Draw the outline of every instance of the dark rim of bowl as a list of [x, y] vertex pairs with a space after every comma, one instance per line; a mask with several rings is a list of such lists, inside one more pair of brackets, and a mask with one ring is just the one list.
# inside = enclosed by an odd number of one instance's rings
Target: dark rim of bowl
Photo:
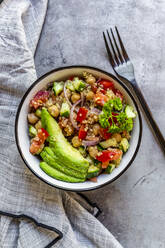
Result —
[[[74, 65], [72, 66], [62, 67], [55, 69], [52, 70], [43, 75], [34, 82], [28, 89], [22, 98], [17, 111], [15, 122], [15, 134], [16, 144], [19, 152], [24, 162], [31, 172], [41, 180], [49, 185], [63, 190], [77, 192], [89, 191], [97, 189], [111, 183], [120, 177], [130, 166], [134, 160], [136, 156], [140, 146], [142, 135], [142, 121], [140, 112], [137, 104], [133, 96], [130, 91], [120, 80], [110, 73], [94, 67], [82, 65]], [[127, 92], [129, 96], [130, 96], [136, 107], [136, 109], [138, 113], [140, 128], [138, 143], [135, 151], [131, 159], [125, 168], [115, 177], [107, 182], [97, 186], [97, 185], [90, 189], [85, 187], [86, 188], [80, 189], [71, 189], [64, 187], [57, 186], [49, 182], [38, 175], [30, 166], [26, 160], [23, 154], [19, 144], [18, 133], [18, 121], [20, 112], [25, 99], [31, 90], [36, 84], [49, 75], [55, 72], [62, 70], [70, 69], [74, 69], [79, 68], [90, 69], [101, 72], [117, 81]]]

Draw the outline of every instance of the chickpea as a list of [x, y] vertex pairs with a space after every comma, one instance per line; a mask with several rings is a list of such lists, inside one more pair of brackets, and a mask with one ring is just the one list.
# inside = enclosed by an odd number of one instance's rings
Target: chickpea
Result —
[[111, 138], [115, 138], [118, 143], [121, 141], [121, 135], [118, 133], [114, 133], [111, 137]]
[[94, 124], [93, 129], [93, 131], [94, 135], [98, 135], [100, 131], [100, 125], [98, 124]]
[[94, 99], [94, 93], [91, 91], [89, 91], [86, 95], [86, 99], [89, 100], [89, 101]]
[[42, 124], [40, 120], [35, 124], [35, 128], [38, 130], [42, 128]]
[[96, 158], [96, 157], [98, 153], [97, 146], [90, 146], [88, 149], [89, 153], [91, 157]]
[[86, 82], [91, 85], [95, 83], [96, 81], [95, 77], [91, 75], [90, 75], [86, 78]]
[[71, 99], [72, 103], [73, 103], [77, 102], [80, 98], [80, 94], [76, 93], [72, 93], [74, 94], [71, 96]]
[[53, 105], [48, 108], [48, 112], [54, 117], [58, 117], [58, 116], [60, 112], [57, 106], [55, 105]]
[[28, 118], [28, 122], [32, 124], [34, 124], [40, 119], [33, 113], [29, 113], [27, 117]]
[[82, 143], [78, 137], [79, 136], [74, 136], [72, 139], [72, 143], [74, 147], [78, 147], [82, 145]]
[[53, 101], [52, 98], [50, 98], [46, 101], [45, 106], [48, 108], [53, 105]]

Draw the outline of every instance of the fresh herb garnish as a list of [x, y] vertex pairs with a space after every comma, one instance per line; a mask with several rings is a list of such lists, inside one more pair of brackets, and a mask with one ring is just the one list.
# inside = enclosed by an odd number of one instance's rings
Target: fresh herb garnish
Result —
[[[121, 132], [125, 130], [130, 131], [132, 130], [133, 126], [133, 122], [132, 118], [128, 118], [123, 110], [123, 107], [122, 102], [120, 98], [116, 98], [112, 100], [110, 100], [104, 104], [102, 111], [99, 117], [99, 121], [102, 128], [109, 128], [108, 131], [108, 132], [113, 133]], [[112, 112], [116, 110], [117, 111], [122, 111], [120, 112]]]

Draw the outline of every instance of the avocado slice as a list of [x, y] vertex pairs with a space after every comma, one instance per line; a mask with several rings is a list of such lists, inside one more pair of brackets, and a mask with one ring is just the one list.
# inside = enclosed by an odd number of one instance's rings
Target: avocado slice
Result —
[[42, 151], [40, 155], [44, 161], [45, 162], [47, 163], [54, 168], [62, 172], [67, 175], [74, 177], [85, 179], [86, 177], [86, 173], [82, 173], [78, 171], [77, 171], [65, 166], [65, 165], [58, 164], [58, 160], [51, 149], [52, 148], [46, 147], [45, 147], [43, 151]]
[[49, 134], [50, 135], [48, 139], [49, 143], [49, 145], [55, 154], [57, 158], [58, 163], [62, 165], [63, 164], [70, 167], [70, 168], [83, 172], [87, 173], [87, 171], [89, 167], [89, 163], [80, 153], [77, 149], [73, 148], [69, 142], [67, 141], [62, 132], [58, 124], [55, 119], [51, 116], [45, 108], [43, 108], [42, 111], [41, 116], [41, 120], [43, 128], [45, 128]]
[[45, 173], [54, 178], [58, 180], [61, 180], [62, 181], [74, 183], [83, 182], [86, 180], [84, 179], [76, 178], [65, 174], [57, 170], [49, 165], [45, 162], [40, 162], [40, 167]]

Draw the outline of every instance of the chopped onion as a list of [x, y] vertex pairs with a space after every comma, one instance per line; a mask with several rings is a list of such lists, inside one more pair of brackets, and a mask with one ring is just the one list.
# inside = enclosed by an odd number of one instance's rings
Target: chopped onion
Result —
[[64, 92], [64, 95], [70, 107], [72, 107], [72, 105], [67, 95], [66, 86], [67, 80], [64, 85], [64, 90], [63, 88]]
[[99, 78], [96, 82], [96, 84], [100, 82], [101, 80], [101, 78]]
[[81, 107], [84, 105], [85, 97], [83, 92], [81, 92]]
[[82, 143], [83, 146], [85, 147], [89, 146], [93, 146], [97, 145], [100, 141], [100, 138], [98, 137], [96, 137], [96, 139], [91, 141], [87, 140], [83, 140]]
[[79, 128], [73, 118], [73, 114], [76, 106], [81, 103], [82, 100], [81, 99], [79, 100], [75, 103], [72, 105], [70, 113], [70, 120], [72, 124], [75, 129], [79, 130]]
[[96, 108], [92, 108], [90, 111], [91, 113], [100, 114], [101, 112], [102, 111]]

